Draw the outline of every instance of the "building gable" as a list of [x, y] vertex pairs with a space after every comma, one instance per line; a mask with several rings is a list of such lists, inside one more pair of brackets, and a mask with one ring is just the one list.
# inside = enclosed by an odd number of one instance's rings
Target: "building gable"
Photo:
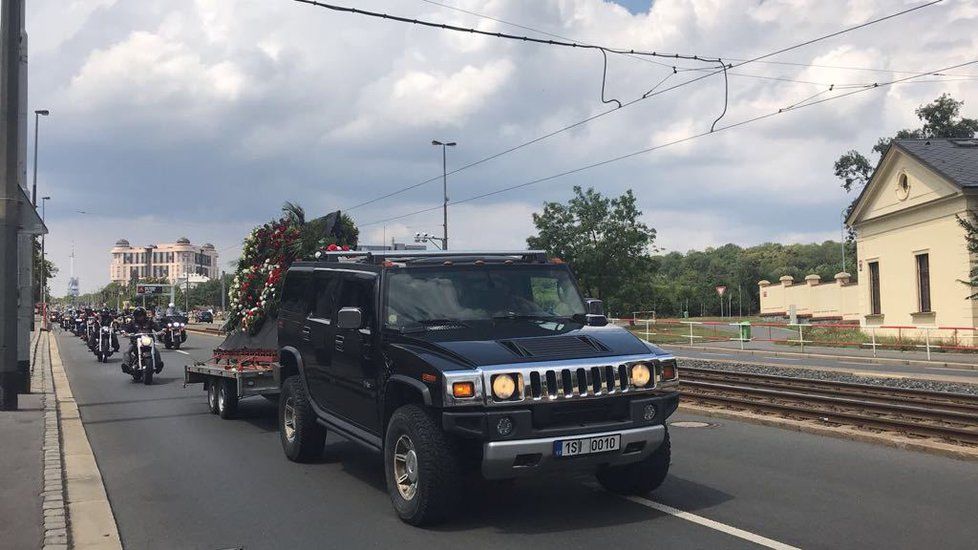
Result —
[[896, 146], [889, 148], [875, 171], [847, 221], [853, 227], [869, 221], [887, 217], [897, 212], [913, 209], [948, 198], [960, 196], [962, 192], [959, 186], [949, 180], [944, 176]]

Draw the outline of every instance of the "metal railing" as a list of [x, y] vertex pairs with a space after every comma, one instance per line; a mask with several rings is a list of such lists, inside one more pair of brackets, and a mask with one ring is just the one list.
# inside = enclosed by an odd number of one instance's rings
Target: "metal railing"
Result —
[[682, 344], [692, 346], [700, 345], [737, 343], [740, 349], [771, 349], [771, 345], [797, 346], [801, 352], [811, 347], [870, 349], [876, 358], [881, 350], [922, 351], [928, 360], [933, 360], [933, 353], [978, 353], [978, 327], [966, 327], [927, 325], [873, 325], [861, 326], [849, 323], [836, 323], [803, 322], [793, 323], [762, 321], [702, 320], [671, 319], [613, 318], [611, 322], [627, 328], [643, 339], [658, 344]]

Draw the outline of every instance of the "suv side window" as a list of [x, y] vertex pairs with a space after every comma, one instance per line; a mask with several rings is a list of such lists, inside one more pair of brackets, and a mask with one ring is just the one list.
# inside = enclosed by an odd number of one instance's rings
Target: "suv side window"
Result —
[[312, 315], [314, 318], [328, 320], [332, 321], [337, 310], [336, 304], [338, 291], [342, 280], [338, 273], [327, 271], [316, 271], [314, 274], [314, 282], [316, 297], [316, 305]]
[[314, 304], [311, 303], [314, 298], [309, 291], [312, 276], [312, 272], [306, 271], [294, 270], [288, 272], [285, 281], [281, 303], [282, 309], [295, 314], [305, 315], [310, 312]]
[[348, 275], [343, 278], [342, 290], [337, 299], [336, 310], [345, 307], [358, 307], [362, 311], [365, 327], [372, 327], [375, 318], [374, 303], [377, 277]]

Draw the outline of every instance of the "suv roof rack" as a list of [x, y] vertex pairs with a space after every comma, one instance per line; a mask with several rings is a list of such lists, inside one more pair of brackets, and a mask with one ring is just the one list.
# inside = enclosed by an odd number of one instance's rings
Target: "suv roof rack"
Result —
[[546, 251], [536, 250], [510, 251], [442, 251], [438, 250], [430, 251], [380, 250], [382, 251], [332, 251], [323, 253], [318, 261], [333, 262], [345, 261], [378, 264], [388, 261], [394, 261], [412, 263], [425, 263], [456, 259], [501, 259], [514, 260], [523, 263], [548, 263]]

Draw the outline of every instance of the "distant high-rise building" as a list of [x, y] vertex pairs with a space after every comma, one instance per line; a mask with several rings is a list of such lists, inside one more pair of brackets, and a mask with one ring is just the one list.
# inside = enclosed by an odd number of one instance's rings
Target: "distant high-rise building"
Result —
[[131, 281], [149, 278], [163, 278], [172, 283], [182, 280], [185, 282], [189, 273], [192, 284], [198, 278], [215, 279], [219, 276], [218, 253], [213, 244], [193, 245], [188, 238], [182, 237], [175, 242], [133, 247], [126, 239], [120, 239], [111, 250], [110, 281], [126, 284]]

